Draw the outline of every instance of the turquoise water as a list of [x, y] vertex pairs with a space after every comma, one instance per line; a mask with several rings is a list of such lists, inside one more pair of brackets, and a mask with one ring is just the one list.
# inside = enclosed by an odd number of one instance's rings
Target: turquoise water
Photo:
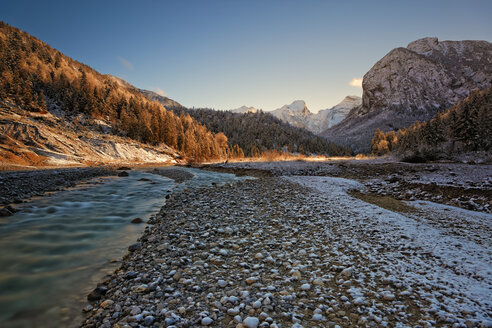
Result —
[[[156, 213], [164, 203], [166, 194], [184, 189], [208, 186], [213, 183], [222, 184], [232, 182], [238, 179], [234, 175], [182, 168], [194, 174], [194, 178], [179, 184], [170, 179], [141, 170], [129, 171], [130, 177], [112, 177], [98, 178], [79, 185], [73, 189], [55, 193], [49, 196], [34, 200], [19, 207], [20, 211], [13, 216], [0, 219], [0, 327], [67, 327], [78, 326], [83, 318], [81, 312], [86, 303], [86, 296], [104, 276], [113, 272], [120, 264], [119, 260], [125, 253], [128, 246], [135, 242], [145, 228], [145, 224], [130, 224], [131, 220], [137, 217], [147, 220], [151, 215]], [[152, 181], [139, 181], [142, 177]]]

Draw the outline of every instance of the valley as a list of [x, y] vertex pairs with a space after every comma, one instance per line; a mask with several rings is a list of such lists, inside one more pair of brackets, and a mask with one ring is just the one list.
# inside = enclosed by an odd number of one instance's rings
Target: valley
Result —
[[437, 0], [422, 5], [413, 2], [251, 1], [65, 2], [5, 2], [0, 19], [0, 279], [0, 327], [11, 328], [151, 328], [222, 327], [239, 328], [367, 327], [404, 328], [492, 328], [492, 46], [489, 14], [492, 4], [481, 0], [448, 2]]

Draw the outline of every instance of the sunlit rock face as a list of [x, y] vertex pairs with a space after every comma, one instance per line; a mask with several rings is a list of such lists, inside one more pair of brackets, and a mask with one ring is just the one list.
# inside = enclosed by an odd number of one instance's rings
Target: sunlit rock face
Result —
[[492, 44], [486, 41], [447, 41], [439, 42], [437, 38], [423, 38], [410, 43], [406, 48], [397, 48], [392, 50], [372, 67], [364, 76], [362, 85], [363, 89], [362, 105], [353, 109], [343, 121], [321, 133], [331, 141], [353, 147], [356, 151], [365, 152], [369, 150], [370, 142], [377, 128], [387, 131], [406, 127], [418, 121], [428, 120], [439, 111], [446, 110], [455, 103], [463, 99], [475, 89], [482, 89], [492, 84]]
[[406, 48], [397, 48], [391, 51], [373, 66], [363, 79], [363, 106], [369, 109], [373, 109], [397, 106], [410, 110], [416, 108], [426, 109], [430, 112], [436, 113], [435, 108], [446, 108], [458, 101], [463, 99], [475, 88], [481, 89], [490, 85], [492, 74], [492, 44], [485, 41], [447, 41], [439, 42], [437, 38], [424, 38], [410, 43]]

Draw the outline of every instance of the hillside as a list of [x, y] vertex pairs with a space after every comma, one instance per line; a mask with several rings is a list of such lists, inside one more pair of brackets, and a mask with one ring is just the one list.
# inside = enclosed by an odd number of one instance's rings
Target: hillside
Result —
[[334, 142], [339, 142], [361, 152], [369, 151], [371, 138], [377, 128], [387, 131], [405, 128], [416, 122], [430, 119], [439, 111], [443, 111], [466, 97], [475, 89], [482, 89], [491, 85], [492, 81], [492, 44], [486, 41], [447, 41], [439, 42], [437, 38], [425, 38], [410, 43], [406, 48], [397, 48], [392, 50], [372, 67], [364, 76], [362, 85], [363, 89], [362, 105], [353, 109], [342, 122], [320, 134]]
[[66, 56], [25, 32], [0, 22], [0, 130], [2, 134], [0, 162], [25, 165], [84, 164], [95, 162], [125, 162], [142, 161], [173, 162], [182, 155], [191, 160], [197, 160], [226, 157], [229, 150], [227, 139], [223, 134], [214, 134], [190, 117], [185, 115], [179, 117], [160, 104], [145, 97], [136, 88], [113, 76], [100, 74], [91, 68]]
[[261, 111], [242, 113], [234, 113], [230, 111], [217, 111], [210, 109], [188, 109], [181, 107], [179, 108], [170, 108], [178, 114], [186, 113], [215, 133], [223, 132], [228, 139], [231, 145], [237, 145], [242, 148], [246, 156], [256, 156], [265, 151], [270, 150], [282, 150], [292, 152], [298, 152], [306, 154], [347, 155], [353, 154], [351, 150], [345, 147], [340, 147], [323, 139], [304, 129], [294, 127], [276, 118], [269, 113]]
[[405, 129], [399, 130], [397, 134], [392, 131], [387, 133], [377, 130], [371, 144], [371, 149], [373, 153], [382, 155], [391, 151], [405, 160], [416, 161], [434, 160], [440, 158], [449, 158], [464, 153], [482, 151], [488, 154], [492, 148], [492, 86], [480, 91], [474, 91], [464, 100], [459, 102], [443, 113], [439, 113], [429, 121], [418, 122]]

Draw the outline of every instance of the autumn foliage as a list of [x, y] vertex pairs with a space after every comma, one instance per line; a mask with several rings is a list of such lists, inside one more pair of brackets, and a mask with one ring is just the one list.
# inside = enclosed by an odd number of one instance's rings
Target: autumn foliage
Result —
[[137, 89], [126, 86], [118, 79], [108, 75], [102, 75], [91, 68], [66, 56], [30, 35], [0, 21], [0, 102], [8, 102], [26, 110], [43, 113], [49, 110], [63, 113], [65, 119], [76, 126], [92, 119], [100, 119], [110, 124], [112, 128], [111, 133], [129, 137], [133, 139], [150, 145], [165, 144], [179, 151], [188, 158], [196, 161], [225, 158], [231, 153], [240, 155], [241, 151], [237, 149], [230, 149], [227, 137], [222, 133], [212, 133], [204, 126], [186, 114], [178, 115], [139, 93]]

